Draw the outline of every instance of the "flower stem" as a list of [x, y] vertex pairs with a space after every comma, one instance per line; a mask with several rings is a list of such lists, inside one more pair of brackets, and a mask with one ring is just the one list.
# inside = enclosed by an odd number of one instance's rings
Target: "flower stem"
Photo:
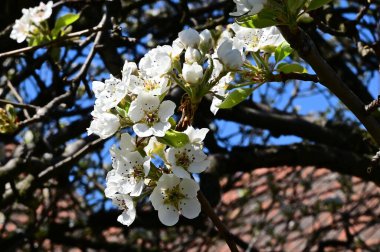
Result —
[[199, 191], [197, 197], [201, 204], [202, 210], [212, 221], [217, 228], [218, 230], [225, 240], [228, 246], [232, 252], [238, 252], [238, 250], [235, 242], [231, 234], [228, 230], [226, 226], [224, 225], [216, 214], [206, 198], [201, 191]]

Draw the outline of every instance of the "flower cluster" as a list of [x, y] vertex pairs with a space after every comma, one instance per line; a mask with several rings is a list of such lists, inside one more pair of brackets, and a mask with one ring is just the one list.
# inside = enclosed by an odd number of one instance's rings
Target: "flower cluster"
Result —
[[[88, 129], [89, 134], [93, 133], [105, 139], [113, 135], [118, 131], [128, 127], [133, 130], [134, 134], [122, 133], [119, 146], [113, 146], [110, 151], [112, 158], [112, 170], [107, 173], [105, 195], [124, 212], [117, 218], [122, 224], [130, 225], [136, 217], [136, 204], [143, 203], [142, 199], [148, 196], [162, 223], [169, 226], [176, 224], [180, 215], [190, 219], [199, 215], [201, 207], [197, 197], [199, 187], [191, 175], [205, 171], [210, 163], [203, 149], [203, 141], [209, 129], [196, 129], [191, 126], [192, 117], [196, 108], [204, 96], [208, 94], [214, 95], [210, 110], [215, 114], [224, 98], [236, 74], [240, 74], [245, 65], [249, 63], [247, 53], [266, 52], [283, 41], [276, 28], [262, 29], [249, 29], [234, 25], [229, 29], [222, 32], [204, 30], [199, 32], [191, 28], [181, 31], [171, 45], [158, 46], [145, 54], [138, 64], [126, 61], [119, 78], [112, 76], [103, 82], [93, 81], [92, 86], [96, 98], [91, 125]], [[187, 124], [181, 121], [176, 122], [174, 115], [176, 105], [165, 97], [173, 86], [181, 87], [186, 93], [180, 107], [187, 106], [182, 112], [182, 118], [186, 118]], [[181, 132], [176, 130], [179, 125], [185, 125]]]
[[51, 16], [52, 12], [53, 3], [54, 2], [50, 1], [46, 4], [40, 1], [40, 5], [32, 8], [26, 9], [22, 9], [23, 16], [20, 19], [16, 20], [11, 32], [10, 38], [15, 39], [18, 43], [22, 43], [25, 40], [29, 38], [39, 29], [45, 24], [42, 23]]

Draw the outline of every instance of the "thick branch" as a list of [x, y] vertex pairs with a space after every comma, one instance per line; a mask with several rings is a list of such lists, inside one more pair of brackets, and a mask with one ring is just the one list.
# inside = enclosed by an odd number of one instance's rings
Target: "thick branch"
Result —
[[313, 69], [317, 74], [321, 83], [325, 86], [332, 92], [349, 108], [365, 127], [372, 136], [379, 146], [380, 144], [380, 125], [375, 118], [365, 112], [364, 105], [362, 102], [346, 85], [339, 77], [333, 69], [320, 54], [314, 43], [306, 33], [302, 29], [292, 30], [286, 26], [278, 26], [281, 32], [285, 38], [295, 50], [297, 50], [300, 55]]
[[232, 149], [232, 151], [225, 154], [216, 154], [211, 156], [212, 164], [209, 168], [219, 174], [232, 174], [239, 171], [250, 171], [256, 168], [283, 166], [314, 166], [320, 168], [326, 168], [342, 174], [357, 176], [366, 181], [371, 181], [380, 186], [380, 169], [373, 169], [369, 174], [367, 169], [370, 165], [370, 158], [356, 155], [355, 153], [321, 145], [294, 144], [285, 146], [271, 146], [237, 147]]

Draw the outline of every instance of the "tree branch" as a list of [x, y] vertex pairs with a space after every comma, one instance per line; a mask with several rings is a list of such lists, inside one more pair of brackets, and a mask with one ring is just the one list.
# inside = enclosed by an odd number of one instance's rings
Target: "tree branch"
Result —
[[313, 69], [317, 74], [321, 83], [331, 91], [349, 108], [360, 121], [372, 136], [378, 145], [380, 145], [380, 125], [377, 120], [365, 111], [364, 106], [365, 106], [359, 98], [349, 89], [332, 68], [319, 53], [314, 43], [306, 33], [299, 28], [296, 30], [292, 30], [286, 26], [280, 26], [278, 27], [285, 38], [290, 44]]

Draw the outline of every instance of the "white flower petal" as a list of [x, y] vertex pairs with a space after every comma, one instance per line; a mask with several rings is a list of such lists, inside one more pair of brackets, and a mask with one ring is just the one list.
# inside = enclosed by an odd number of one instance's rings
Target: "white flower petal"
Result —
[[172, 170], [173, 174], [174, 174], [180, 178], [186, 178], [190, 179], [191, 177], [188, 171], [187, 171], [181, 167], [177, 166], [172, 166]]
[[133, 209], [124, 210], [122, 214], [118, 216], [117, 221], [124, 225], [130, 226], [132, 224], [136, 217], [136, 211], [133, 207]]
[[198, 184], [192, 179], [183, 179], [180, 183], [179, 187], [181, 191], [186, 197], [187, 198], [195, 198], [197, 195], [197, 193], [199, 190], [200, 189]]
[[179, 218], [179, 213], [175, 207], [171, 205], [161, 205], [159, 209], [158, 210], [158, 215], [159, 219], [164, 225], [168, 226], [172, 226], [176, 224], [178, 222]]
[[201, 208], [200, 202], [195, 198], [191, 199], [182, 199], [179, 204], [180, 210], [182, 215], [187, 218], [189, 219], [193, 219], [195, 218], [200, 214]]
[[209, 160], [205, 160], [200, 162], [195, 162], [190, 165], [188, 169], [189, 172], [194, 173], [200, 173], [206, 170], [210, 164], [210, 162]]
[[148, 137], [153, 135], [153, 129], [149, 127], [145, 124], [141, 123], [136, 123], [138, 124], [133, 125], [133, 129], [136, 134], [140, 137]]
[[139, 122], [144, 116], [144, 112], [142, 108], [138, 103], [137, 99], [133, 101], [132, 102], [129, 109], [128, 114], [128, 115], [133, 122]]
[[132, 192], [131, 190], [130, 195], [136, 197], [136, 196], [140, 196], [142, 191], [144, 187], [144, 181], [142, 180], [140, 181], [134, 186]]
[[158, 181], [158, 183], [161, 187], [166, 189], [170, 189], [174, 187], [179, 184], [181, 180], [179, 178], [172, 174], [163, 174]]
[[159, 122], [152, 127], [153, 135], [159, 137], [163, 137], [165, 136], [165, 132], [171, 128], [171, 124], [168, 122], [165, 123]]
[[176, 106], [174, 102], [167, 100], [162, 102], [158, 111], [158, 115], [161, 121], [164, 122], [168, 121], [168, 120], [174, 113], [175, 108]]

